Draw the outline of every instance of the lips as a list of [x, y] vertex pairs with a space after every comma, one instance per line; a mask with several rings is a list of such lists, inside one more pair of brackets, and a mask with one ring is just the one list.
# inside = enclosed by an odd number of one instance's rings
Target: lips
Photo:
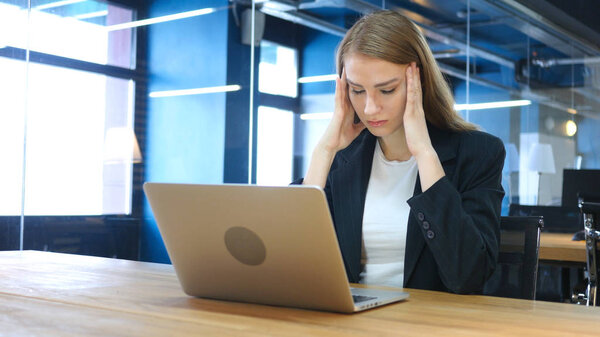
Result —
[[382, 126], [387, 123], [387, 120], [378, 120], [374, 121], [368, 121], [369, 126], [375, 127], [379, 127]]

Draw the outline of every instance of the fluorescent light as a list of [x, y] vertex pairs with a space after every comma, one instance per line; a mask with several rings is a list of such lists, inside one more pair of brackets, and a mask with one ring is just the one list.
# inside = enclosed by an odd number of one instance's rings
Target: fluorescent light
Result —
[[42, 10], [60, 7], [77, 3], [85, 1], [86, 0], [63, 0], [65, 1], [60, 1], [49, 3], [42, 5], [34, 7], [33, 9], [38, 10]]
[[[105, 28], [109, 31], [112, 31], [130, 28], [148, 25], [158, 23], [176, 20], [208, 14], [212, 13], [216, 11], [221, 8], [206, 8], [200, 9], [163, 16], [147, 19], [135, 21], [124, 23], [108, 26]], [[228, 6], [224, 7], [227, 8]]]
[[299, 78], [298, 81], [300, 83], [309, 83], [316, 82], [331, 81], [335, 81], [335, 79], [339, 77], [335, 74], [329, 74], [327, 75], [311, 76], [303, 77]]
[[236, 91], [241, 89], [241, 85], [227, 85], [225, 86], [221, 86], [200, 88], [186, 89], [179, 90], [157, 91], [149, 93], [149, 97], [157, 98], [158, 97], [167, 97], [180, 96], [213, 93], [228, 92], [232, 91]]
[[108, 14], [108, 10], [104, 10], [100, 11], [92, 12], [89, 13], [77, 15], [73, 16], [73, 18], [82, 20], [87, 19], [105, 16], [109, 15]]
[[567, 112], [571, 114], [577, 114], [577, 110], [573, 108], [567, 108]]
[[301, 120], [320, 120], [331, 119], [333, 112], [324, 112], [320, 113], [305, 113], [300, 115]]
[[565, 125], [565, 131], [566, 135], [570, 137], [575, 135], [577, 131], [577, 125], [574, 121], [570, 120], [568, 120]]
[[473, 110], [484, 109], [499, 108], [510, 107], [530, 105], [532, 101], [528, 100], [513, 100], [511, 101], [502, 101], [482, 103], [466, 104], [455, 104], [454, 107], [456, 111], [465, 110]]

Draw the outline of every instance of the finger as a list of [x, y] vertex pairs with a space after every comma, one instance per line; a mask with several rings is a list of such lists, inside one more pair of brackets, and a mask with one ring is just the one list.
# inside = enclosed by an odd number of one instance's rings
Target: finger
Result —
[[345, 101], [345, 97], [347, 97], [347, 91], [345, 77], [345, 70], [342, 70], [342, 73], [340, 77], [336, 79], [336, 103], [338, 103], [340, 108], [344, 108]]
[[412, 75], [413, 71], [412, 67], [412, 63], [407, 67], [406, 74], [406, 80], [407, 86], [406, 90], [407, 94], [406, 101], [406, 105], [407, 109], [412, 107], [414, 103], [413, 96], [414, 96], [413, 89], [413, 77]]
[[342, 69], [342, 73], [340, 77], [342, 88], [346, 96], [347, 96], [347, 92], [348, 88], [346, 77], [345, 69]]
[[343, 120], [347, 119], [346, 96], [344, 86], [341, 79], [337, 77], [336, 82], [335, 99], [335, 104], [334, 115], [338, 121], [342, 122]]
[[349, 98], [348, 91], [349, 89], [346, 78], [345, 68], [343, 69], [342, 70], [342, 74], [341, 78], [343, 89], [343, 95], [345, 106], [345, 108], [347, 108], [349, 103]]
[[334, 97], [336, 105], [337, 105], [341, 104], [342, 100], [341, 101], [342, 87], [342, 83], [340, 78], [336, 78], [336, 84], [335, 93], [335, 97]]
[[415, 99], [416, 99], [418, 103], [422, 104], [422, 88], [420, 74], [420, 67], [415, 66], [415, 70], [416, 70], [414, 78], [415, 88], [415, 92], [416, 94]]
[[411, 77], [412, 87], [411, 85], [412, 93], [412, 99], [413, 107], [416, 113], [418, 111], [420, 102], [419, 99], [420, 82], [418, 77], [419, 77], [418, 69], [416, 65], [416, 61], [411, 64], [412, 71], [411, 73]]
[[345, 71], [345, 67], [342, 71], [341, 79], [343, 88], [342, 99], [343, 104], [342, 106], [344, 110], [345, 115], [349, 118], [351, 117], [353, 121], [354, 115], [354, 111], [349, 95], [349, 85], [348, 85]]

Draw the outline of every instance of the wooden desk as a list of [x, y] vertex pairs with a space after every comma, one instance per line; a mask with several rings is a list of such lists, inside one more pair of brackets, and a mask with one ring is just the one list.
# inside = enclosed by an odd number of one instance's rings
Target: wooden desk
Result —
[[542, 232], [540, 238], [539, 259], [543, 261], [558, 262], [569, 262], [585, 264], [586, 260], [585, 241], [572, 241], [571, 239], [574, 233], [546, 233]]
[[191, 335], [244, 336], [366, 336], [389, 335], [482, 336], [505, 336], [528, 335], [561, 336], [569, 335], [597, 336], [600, 329], [600, 308], [553, 303], [478, 296], [456, 295], [437, 292], [407, 289], [411, 296], [407, 301], [351, 315], [201, 299], [188, 297], [181, 291], [172, 267], [166, 265], [102, 258], [31, 251], [21, 252], [0, 252], [0, 335], [17, 336], [41, 335], [46, 336], [164, 336]]

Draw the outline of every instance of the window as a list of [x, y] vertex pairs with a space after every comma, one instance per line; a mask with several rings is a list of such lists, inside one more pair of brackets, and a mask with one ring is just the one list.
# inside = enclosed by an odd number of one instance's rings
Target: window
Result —
[[0, 47], [8, 46], [25, 50], [27, 47], [32, 51], [101, 64], [105, 64], [129, 68], [134, 68], [133, 56], [135, 51], [131, 42], [133, 38], [133, 29], [112, 29], [108, 27], [119, 24], [129, 22], [133, 19], [134, 11], [99, 1], [72, 0], [68, 1], [31, 1], [31, 12], [27, 7], [28, 1], [17, 1], [21, 6], [13, 5], [15, 1], [0, 0]]
[[[108, 161], [105, 155], [109, 131], [116, 128], [133, 130], [134, 72], [130, 70], [134, 44], [130, 30], [112, 31], [106, 29], [106, 25], [131, 20], [133, 11], [102, 2], [88, 1], [31, 2], [31, 9], [4, 3], [0, 2], [0, 90], [4, 94], [0, 106], [0, 153], [4, 164], [0, 166], [0, 215], [19, 215], [21, 211], [21, 192], [24, 186], [24, 215], [91, 215], [131, 213], [132, 174], [132, 157]], [[31, 50], [29, 63], [24, 62], [27, 46]], [[121, 147], [133, 145], [124, 141]]]
[[259, 91], [263, 93], [293, 97], [297, 97], [297, 53], [295, 49], [286, 47], [267, 41], [261, 41], [261, 54], [259, 66]]
[[287, 185], [292, 181], [294, 165], [294, 110], [296, 105], [297, 89], [297, 50], [268, 41], [262, 40], [260, 47], [260, 53], [259, 74], [258, 78], [261, 106], [258, 107], [256, 125], [257, 130], [256, 159], [256, 177], [255, 182], [260, 185]]
[[292, 179], [293, 147], [293, 113], [289, 111], [262, 106], [261, 105], [258, 109], [257, 154], [257, 172], [256, 183], [260, 185], [288, 185]]

